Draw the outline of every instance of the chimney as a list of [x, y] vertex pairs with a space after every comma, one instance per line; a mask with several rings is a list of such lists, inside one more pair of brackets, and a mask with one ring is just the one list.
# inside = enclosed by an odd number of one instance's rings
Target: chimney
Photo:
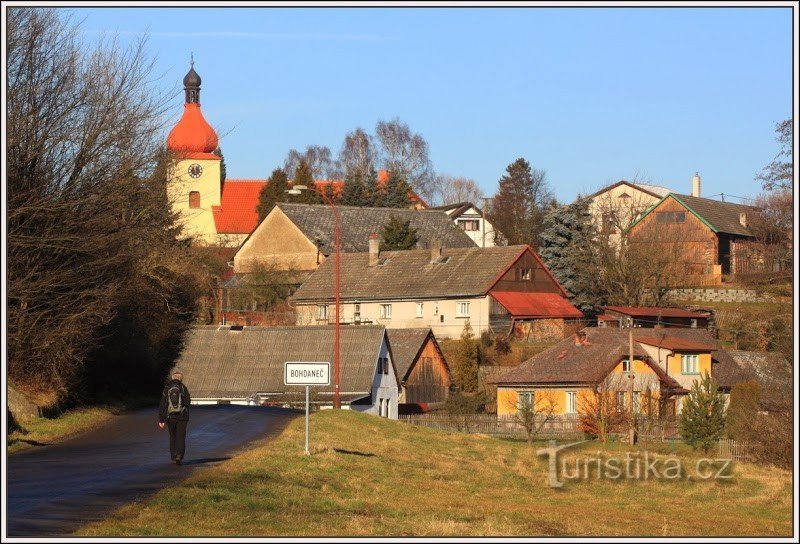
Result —
[[701, 197], [701, 179], [699, 173], [695, 173], [692, 179], [692, 197]]
[[433, 239], [430, 244], [431, 256], [431, 262], [436, 262], [441, 256], [442, 252], [442, 248], [441, 241], [437, 239]]
[[380, 253], [379, 248], [379, 238], [377, 233], [371, 233], [369, 240], [369, 266], [371, 267], [377, 265]]
[[740, 212], [739, 217], [739, 221], [742, 226], [746, 228], [748, 226], [747, 223], [747, 216], [746, 212]]

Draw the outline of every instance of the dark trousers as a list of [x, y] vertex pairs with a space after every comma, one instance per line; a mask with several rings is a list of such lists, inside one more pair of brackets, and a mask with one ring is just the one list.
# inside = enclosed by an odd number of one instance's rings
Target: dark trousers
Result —
[[169, 435], [170, 454], [172, 460], [178, 459], [182, 460], [185, 453], [185, 439], [188, 421], [168, 417], [167, 424]]

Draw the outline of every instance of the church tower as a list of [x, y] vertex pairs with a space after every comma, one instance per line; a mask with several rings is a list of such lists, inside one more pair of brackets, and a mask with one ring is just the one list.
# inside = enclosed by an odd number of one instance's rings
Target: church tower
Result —
[[185, 100], [183, 115], [170, 132], [167, 139], [167, 147], [173, 156], [168, 187], [173, 210], [179, 214], [184, 228], [184, 234], [194, 238], [198, 243], [217, 244], [217, 233], [212, 209], [221, 205], [222, 187], [220, 169], [221, 158], [213, 153], [218, 148], [218, 138], [216, 132], [205, 120], [200, 109], [200, 92], [201, 78], [193, 68], [194, 62], [192, 57], [189, 71], [184, 78]]

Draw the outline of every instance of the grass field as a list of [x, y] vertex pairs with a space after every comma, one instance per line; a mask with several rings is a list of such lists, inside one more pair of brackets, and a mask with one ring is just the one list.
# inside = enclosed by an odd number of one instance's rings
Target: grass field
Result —
[[[177, 487], [166, 489], [147, 500], [125, 506], [104, 521], [83, 527], [77, 534], [84, 536], [451, 536], [626, 535], [630, 536], [771, 535], [792, 536], [791, 473], [777, 469], [741, 464], [733, 468], [734, 481], [612, 481], [606, 480], [568, 481], [561, 490], [547, 486], [547, 460], [536, 457], [534, 448], [523, 443], [432, 430], [347, 411], [325, 411], [312, 415], [312, 456], [303, 456], [304, 420], [296, 419], [281, 436], [245, 452], [220, 465], [197, 472]], [[568, 450], [567, 461], [599, 452], [603, 457], [620, 456], [632, 448], [623, 444], [591, 445]], [[682, 445], [659, 444], [648, 450], [662, 456], [675, 454], [692, 467], [696, 456]]]

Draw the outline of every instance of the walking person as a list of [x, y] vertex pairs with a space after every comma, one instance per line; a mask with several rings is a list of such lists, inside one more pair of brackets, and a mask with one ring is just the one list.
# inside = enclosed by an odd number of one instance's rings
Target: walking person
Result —
[[159, 412], [159, 427], [163, 429], [166, 423], [169, 433], [169, 443], [171, 459], [176, 465], [180, 465], [185, 454], [185, 439], [189, 416], [189, 406], [191, 398], [188, 390], [182, 381], [183, 375], [179, 372], [174, 372], [164, 387], [160, 401]]

